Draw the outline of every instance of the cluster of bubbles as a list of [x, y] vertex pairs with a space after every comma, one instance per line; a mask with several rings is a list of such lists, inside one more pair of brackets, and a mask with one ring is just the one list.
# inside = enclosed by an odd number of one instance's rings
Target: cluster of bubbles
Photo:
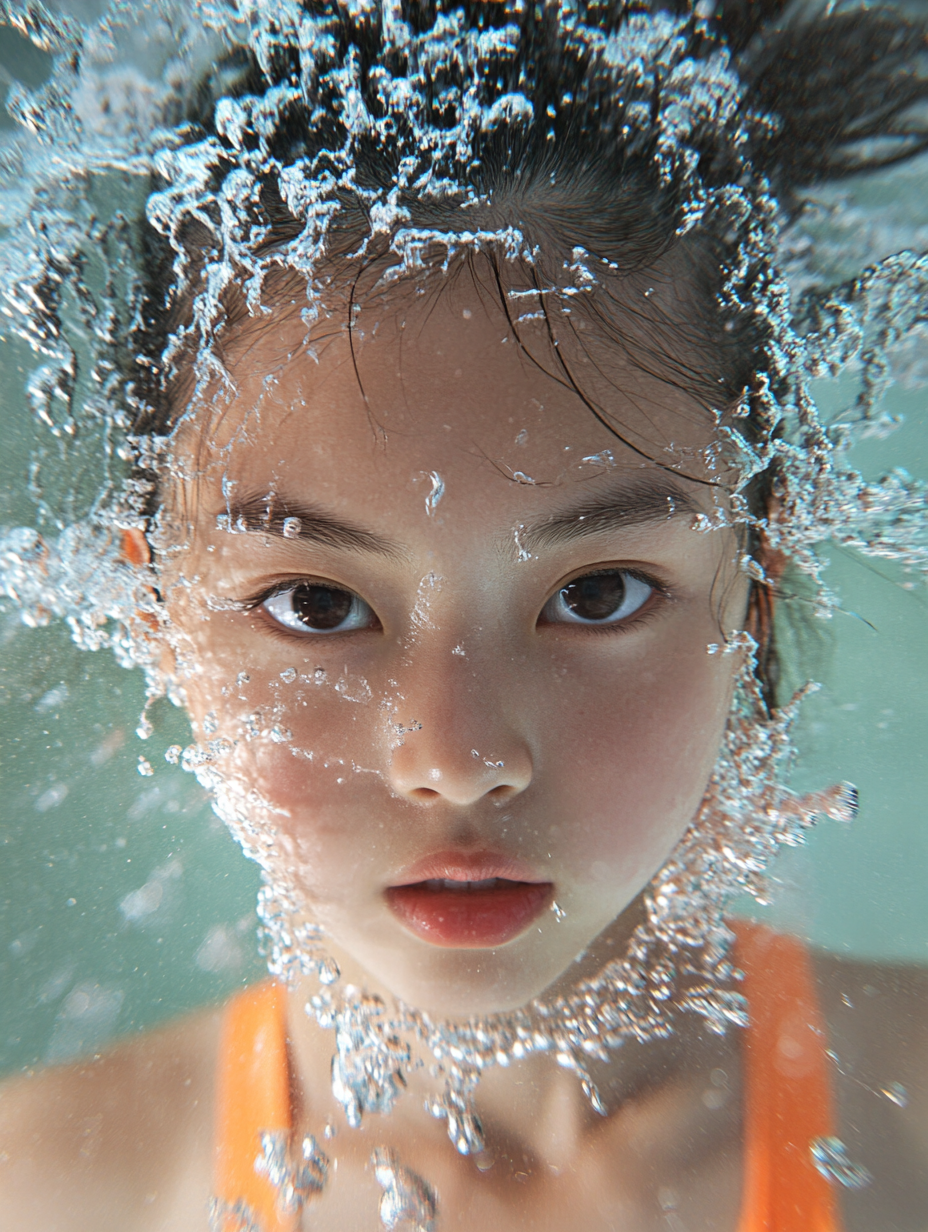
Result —
[[[459, 8], [439, 6], [428, 28], [412, 28], [396, 0], [353, 0], [310, 6], [287, 0], [116, 1], [98, 23], [84, 27], [31, 1], [0, 0], [0, 18], [51, 56], [51, 75], [39, 89], [14, 88], [6, 106], [19, 127], [0, 152], [0, 335], [35, 355], [22, 396], [51, 441], [38, 451], [30, 482], [40, 525], [0, 532], [0, 590], [32, 625], [65, 618], [79, 645], [113, 648], [123, 662], [146, 670], [151, 696], [183, 688], [162, 675], [157, 575], [123, 532], [144, 527], [151, 473], [171, 464], [170, 438], [131, 432], [140, 367], [190, 361], [201, 388], [229, 381], [215, 344], [229, 287], [239, 287], [252, 314], [264, 314], [267, 278], [284, 268], [304, 277], [307, 327], [325, 310], [327, 239], [347, 193], [362, 201], [371, 226], [352, 259], [387, 244], [390, 278], [415, 277], [438, 245], [446, 268], [468, 251], [531, 267], [538, 254], [517, 227], [446, 231], [411, 225], [402, 196], [480, 205], [479, 194], [458, 180], [479, 135], [532, 118], [531, 90], [497, 89], [495, 70], [516, 56], [526, 11], [523, 0], [504, 0], [493, 23], [470, 24]], [[752, 134], [776, 121], [742, 108], [743, 86], [698, 4], [678, 15], [635, 7], [611, 34], [584, 20], [583, 4], [553, 0], [544, 10], [621, 104], [629, 149], [652, 147], [660, 176], [680, 191], [682, 234], [714, 215], [741, 239], [722, 292], [723, 305], [755, 310], [769, 327], [768, 370], [761, 374], [753, 412], [766, 430], [750, 442], [735, 420], [718, 428], [717, 456], [705, 461], [737, 479], [729, 521], [759, 525], [741, 492], [752, 477], [777, 462], [778, 508], [760, 523], [771, 546], [815, 580], [819, 613], [833, 610], [816, 546], [828, 540], [928, 573], [928, 504], [924, 488], [901, 471], [868, 483], [847, 462], [847, 451], [861, 432], [879, 426], [894, 355], [923, 324], [928, 258], [905, 252], [878, 260], [841, 285], [824, 284], [796, 265], [798, 246], [766, 184], [745, 159]], [[445, 1083], [430, 1106], [461, 1153], [480, 1152], [484, 1143], [472, 1096], [482, 1070], [543, 1051], [577, 1074], [594, 1107], [603, 1107], [589, 1068], [629, 1038], [645, 1040], [669, 1034], [674, 1011], [698, 1012], [714, 1031], [747, 1019], [729, 960], [725, 905], [737, 891], [764, 895], [764, 871], [778, 846], [798, 843], [818, 815], [849, 819], [854, 795], [846, 786], [800, 799], [781, 784], [798, 699], [770, 717], [760, 696], [747, 644], [720, 647], [746, 656], [725, 743], [699, 816], [647, 893], [647, 914], [625, 955], [564, 996], [513, 1013], [454, 1025], [340, 987], [320, 929], [301, 921], [295, 889], [271, 879], [272, 844], [259, 799], [216, 767], [227, 745], [176, 752], [215, 797], [217, 810], [269, 877], [260, 905], [271, 971], [284, 979], [314, 974], [320, 985], [308, 1008], [336, 1037], [335, 1089], [351, 1122], [392, 1106], [417, 1048], [430, 1052]], [[142, 211], [174, 251], [176, 285], [191, 292], [191, 311], [159, 360], [133, 349], [142, 298], [136, 218]], [[184, 119], [191, 84], [244, 48], [274, 86], [263, 93], [219, 98], [214, 133], [204, 136]], [[320, 121], [337, 116], [324, 157], [282, 156], [281, 135], [292, 112], [301, 108]], [[860, 393], [837, 424], [824, 425], [811, 394], [812, 381], [854, 372]], [[254, 202], [269, 179], [302, 228], [271, 247]], [[395, 183], [384, 190], [359, 183], [357, 151], [373, 140], [396, 149]], [[359, 84], [357, 51], [340, 35], [345, 14], [361, 29], [379, 28], [380, 53], [367, 98]], [[695, 139], [709, 129], [729, 154], [730, 183], [708, 186], [700, 176]], [[596, 286], [599, 266], [578, 248], [560, 284], [543, 289], [566, 302]], [[192, 219], [210, 235], [205, 271], [192, 271], [183, 236]], [[378, 1163], [389, 1227], [400, 1204], [395, 1160]], [[443, 81], [442, 123], [434, 123], [429, 90]], [[761, 566], [746, 557], [745, 568], [763, 582]], [[442, 496], [433, 476], [429, 514]], [[283, 1167], [272, 1148], [265, 1167]]]
[[[341, 987], [324, 949], [324, 934], [317, 926], [301, 922], [297, 896], [277, 884], [264, 887], [258, 904], [270, 971], [288, 983], [314, 976], [321, 986], [305, 1008], [323, 1028], [334, 1029], [333, 1089], [351, 1125], [360, 1125], [364, 1112], [388, 1112], [406, 1085], [405, 1071], [419, 1064], [423, 1049], [444, 1089], [427, 1104], [433, 1116], [446, 1120], [449, 1138], [461, 1154], [479, 1154], [486, 1145], [473, 1097], [482, 1073], [493, 1066], [506, 1066], [532, 1054], [548, 1054], [577, 1077], [593, 1108], [607, 1112], [589, 1068], [630, 1040], [647, 1041], [671, 1035], [676, 1013], [698, 1013], [711, 1031], [723, 1034], [729, 1025], [746, 1026], [749, 1012], [728, 955], [733, 937], [724, 917], [733, 894], [748, 892], [762, 899], [766, 892], [764, 874], [779, 846], [802, 844], [806, 830], [821, 816], [848, 823], [856, 813], [856, 792], [847, 784], [799, 797], [783, 785], [783, 762], [790, 757], [789, 731], [800, 700], [768, 717], [746, 646], [746, 658], [723, 748], [698, 814], [671, 857], [654, 878], [646, 893], [646, 918], [635, 930], [624, 955], [609, 962], [592, 978], [579, 982], [569, 994], [539, 999], [517, 1011], [448, 1024], [400, 1002], [392, 1011], [381, 997]], [[232, 825], [242, 828], [247, 821], [228, 816]]]

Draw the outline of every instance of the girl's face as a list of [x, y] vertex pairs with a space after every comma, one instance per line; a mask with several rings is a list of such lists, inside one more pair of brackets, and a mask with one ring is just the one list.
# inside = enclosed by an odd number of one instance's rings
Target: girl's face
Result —
[[[212, 407], [179, 443], [179, 452], [200, 474], [179, 493], [192, 519], [185, 546], [163, 570], [180, 680], [202, 740], [224, 736], [236, 744], [217, 768], [253, 794], [253, 818], [272, 863], [296, 883], [308, 914], [326, 928], [346, 975], [443, 1015], [500, 1011], [523, 1004], [556, 982], [636, 898], [694, 817], [715, 761], [739, 662], [706, 650], [743, 625], [747, 593], [734, 532], [693, 527], [722, 500], [701, 458], [712, 442], [710, 417], [680, 390], [605, 359], [595, 346], [551, 349], [539, 322], [524, 325], [536, 363], [518, 348], [502, 312], [462, 283], [435, 298], [403, 294], [360, 312], [353, 340], [336, 328], [307, 348], [300, 319], [281, 313], [240, 340], [228, 363], [237, 391], [221, 412]], [[605, 429], [569, 385], [567, 369], [579, 388], [607, 410], [626, 435], [659, 460], [649, 461]], [[662, 468], [682, 460], [689, 479]]]

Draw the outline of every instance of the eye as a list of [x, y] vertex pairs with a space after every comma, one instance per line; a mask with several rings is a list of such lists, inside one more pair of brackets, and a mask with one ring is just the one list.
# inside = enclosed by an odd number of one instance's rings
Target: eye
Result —
[[300, 583], [276, 592], [262, 602], [259, 607], [279, 624], [288, 629], [307, 634], [332, 634], [377, 626], [376, 618], [370, 606], [356, 594], [347, 590], [319, 583]]
[[589, 625], [607, 625], [616, 624], [637, 612], [647, 601], [654, 592], [655, 587], [625, 570], [610, 570], [583, 575], [564, 586], [548, 600], [542, 612], [542, 620], [552, 623], [571, 623]]

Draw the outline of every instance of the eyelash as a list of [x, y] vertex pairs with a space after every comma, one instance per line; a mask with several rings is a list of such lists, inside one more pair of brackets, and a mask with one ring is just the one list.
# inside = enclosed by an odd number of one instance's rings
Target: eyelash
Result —
[[[588, 570], [565, 580], [552, 593], [542, 606], [542, 611], [561, 590], [584, 577], [605, 575], [614, 572], [620, 572], [648, 586], [653, 592], [641, 607], [621, 621], [613, 624], [579, 623], [544, 621], [542, 627], [580, 629], [585, 634], [604, 636], [629, 633], [649, 623], [658, 616], [661, 608], [673, 598], [667, 585], [652, 575], [639, 570], [614, 567]], [[284, 579], [240, 602], [240, 610], [250, 613], [258, 613], [266, 632], [271, 636], [286, 642], [303, 641], [310, 637], [345, 637], [353, 634], [374, 631], [381, 626], [375, 612], [376, 626], [326, 634], [303, 633], [288, 629], [261, 609], [269, 599], [285, 593], [302, 584], [325, 586], [355, 594], [349, 588], [335, 584], [329, 579], [302, 576]]]
[[284, 594], [301, 585], [318, 586], [346, 592], [352, 595], [357, 594], [348, 587], [337, 584], [330, 579], [302, 576], [281, 580], [268, 588], [241, 601], [241, 610], [247, 613], [254, 614], [261, 620], [265, 630], [271, 636], [286, 642], [303, 641], [314, 636], [322, 638], [329, 637], [343, 638], [357, 633], [374, 632], [381, 627], [379, 619], [371, 607], [377, 625], [371, 627], [346, 630], [339, 633], [317, 634], [292, 630], [281, 624], [268, 613], [262, 611], [263, 604], [276, 596]]
[[543, 606], [543, 610], [558, 593], [572, 583], [589, 576], [602, 576], [614, 572], [619, 572], [646, 584], [653, 592], [640, 608], [621, 621], [613, 624], [570, 624], [566, 622], [546, 622], [545, 627], [560, 629], [581, 629], [584, 635], [605, 636], [616, 636], [631, 632], [650, 623], [659, 616], [661, 608], [672, 601], [673, 596], [669, 587], [659, 579], [641, 570], [613, 566], [583, 571], [560, 583]]

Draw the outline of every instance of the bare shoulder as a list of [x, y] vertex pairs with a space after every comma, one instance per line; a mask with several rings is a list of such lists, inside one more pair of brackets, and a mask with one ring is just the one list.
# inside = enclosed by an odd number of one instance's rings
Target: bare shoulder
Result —
[[13, 1230], [42, 1228], [44, 1232], [151, 1232], [162, 1229], [181, 1232], [206, 1229], [212, 1147], [213, 1074], [219, 1029], [219, 1011], [209, 1011], [131, 1039], [94, 1058], [17, 1077], [0, 1086], [0, 1226]]
[[872, 1173], [872, 1183], [860, 1189], [844, 1191], [845, 1218], [849, 1230], [887, 1228], [923, 1232], [928, 1201], [928, 968], [917, 964], [846, 961], [832, 955], [818, 955], [816, 965], [834, 1061], [839, 1130], [852, 1158]]

